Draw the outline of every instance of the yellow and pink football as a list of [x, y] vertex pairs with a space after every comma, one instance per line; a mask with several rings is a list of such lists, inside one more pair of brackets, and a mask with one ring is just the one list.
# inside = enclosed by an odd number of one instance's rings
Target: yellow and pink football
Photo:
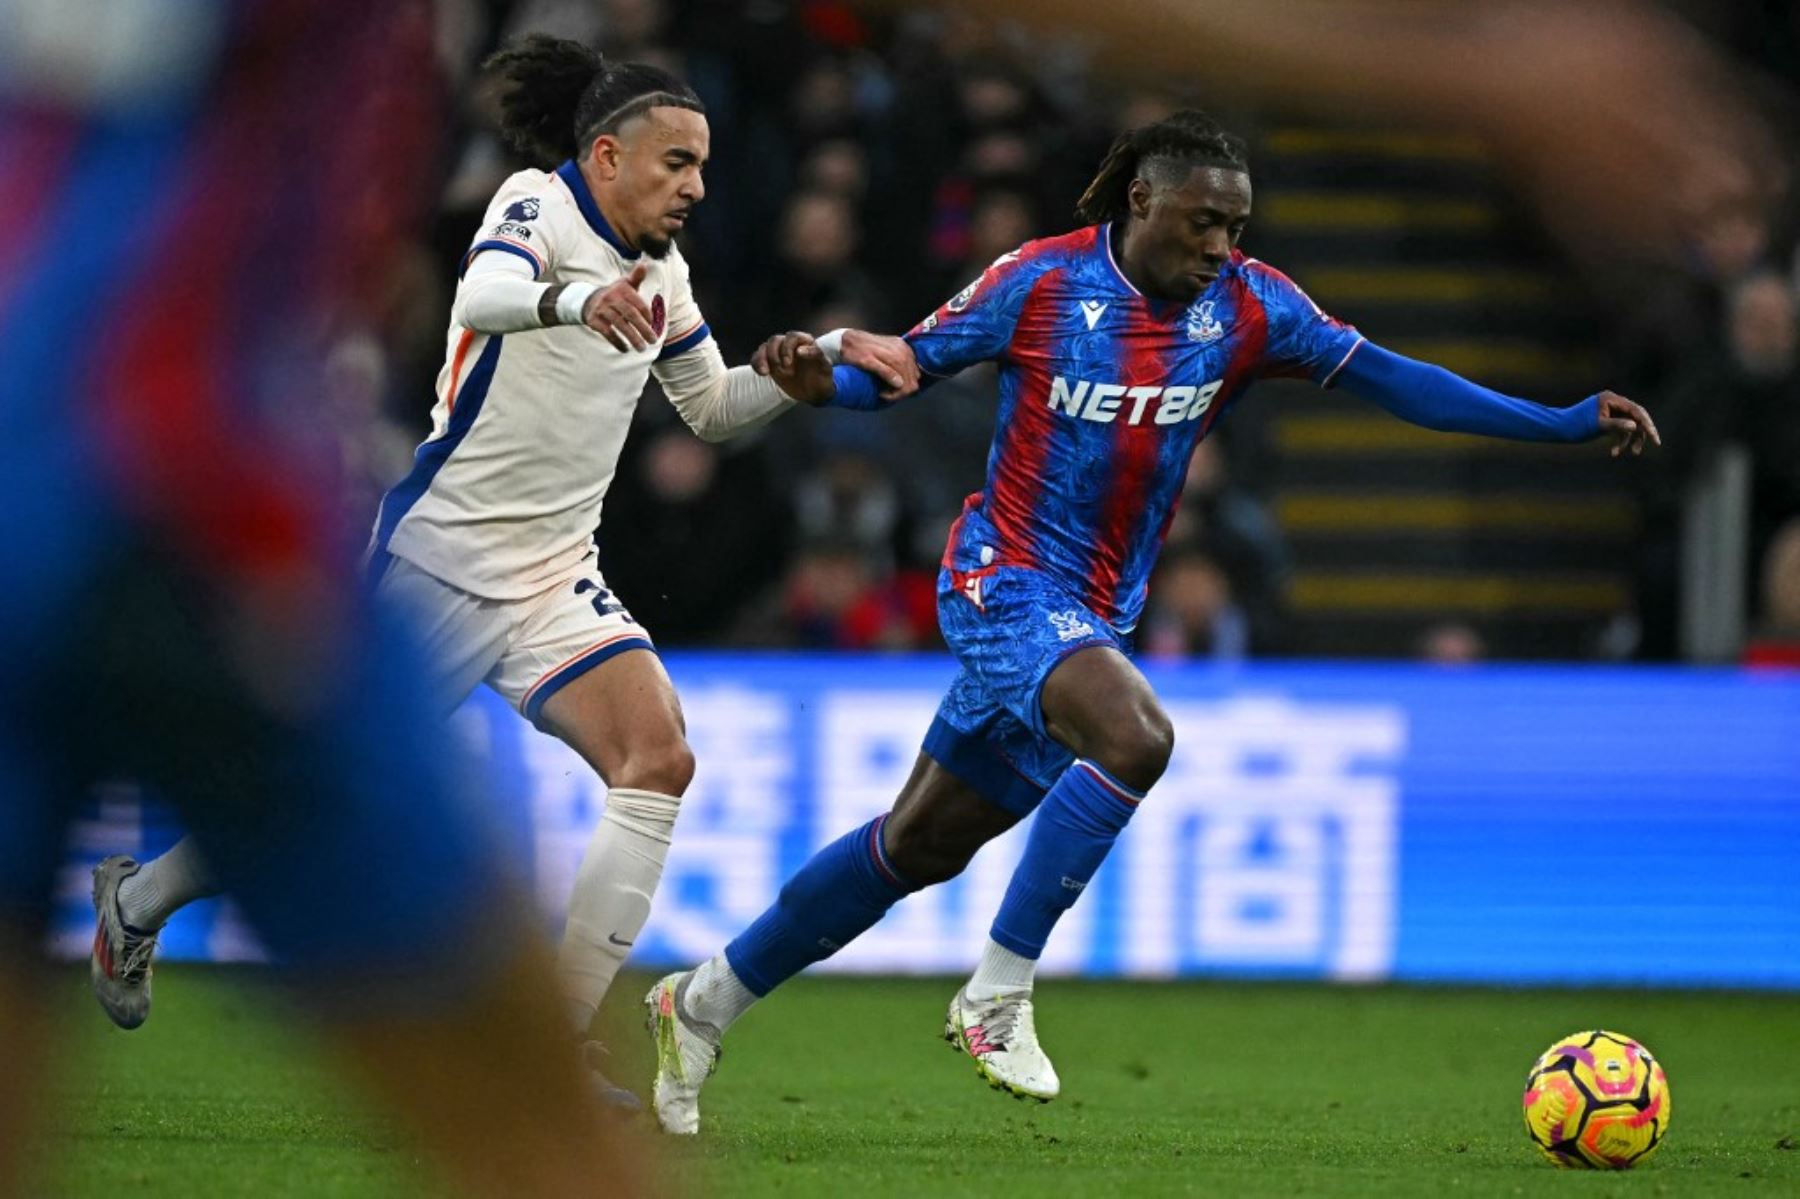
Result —
[[1616, 1033], [1599, 1030], [1575, 1033], [1558, 1041], [1537, 1060], [1529, 1075], [1523, 1101], [1525, 1125], [1534, 1144], [1557, 1165], [1574, 1168], [1623, 1169], [1637, 1165], [1653, 1153], [1669, 1128], [1670, 1092], [1663, 1066], [1640, 1043]]

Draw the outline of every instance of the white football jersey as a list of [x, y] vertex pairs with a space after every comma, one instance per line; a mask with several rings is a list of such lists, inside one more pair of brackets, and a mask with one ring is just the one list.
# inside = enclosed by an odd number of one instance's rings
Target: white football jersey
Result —
[[710, 333], [692, 296], [687, 266], [676, 249], [660, 260], [632, 251], [609, 227], [573, 161], [552, 172], [525, 170], [510, 177], [497, 193], [462, 267], [482, 252], [512, 253], [532, 265], [540, 282], [610, 285], [642, 263], [648, 272], [638, 290], [651, 309], [658, 341], [641, 351], [619, 351], [599, 333], [581, 324], [486, 336], [452, 322], [430, 435], [417, 451], [413, 470], [383, 498], [371, 551], [390, 553], [475, 596], [506, 601], [534, 596], [595, 552], [594, 535], [633, 413], [654, 364], [710, 343]]

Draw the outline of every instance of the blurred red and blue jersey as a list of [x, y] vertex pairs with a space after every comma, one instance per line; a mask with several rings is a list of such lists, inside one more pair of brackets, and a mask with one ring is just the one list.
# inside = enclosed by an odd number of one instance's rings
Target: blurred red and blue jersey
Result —
[[[456, 802], [460, 760], [422, 698], [426, 675], [390, 614], [360, 608], [353, 573], [365, 522], [344, 519], [336, 463], [334, 348], [378, 319], [404, 232], [428, 209], [441, 120], [428, 0], [109, 0], [104, 6], [23, 0], [0, 38], [0, 421], [0, 539], [9, 557], [0, 599], [0, 922], [41, 913], [62, 860], [62, 826], [95, 778], [135, 777], [173, 801], [278, 960], [355, 968], [359, 988], [430, 951], [434, 989], [447, 960], [502, 959], [468, 951], [469, 930], [494, 909], [493, 831]], [[405, 874], [371, 892], [364, 864], [381, 855]]]
[[352, 565], [360, 524], [341, 518], [328, 359], [335, 339], [376, 320], [401, 232], [430, 204], [425, 179], [437, 154], [432, 5], [421, 0], [371, 6], [347, 0], [115, 0], [102, 37], [82, 6], [25, 0], [18, 42], [0, 46], [0, 341], [8, 366], [0, 380], [0, 535], [15, 560], [0, 607], [0, 643], [26, 645], [130, 529], [176, 552], [206, 577], [257, 585]]
[[1001, 371], [997, 422], [984, 489], [968, 498], [945, 551], [944, 567], [963, 574], [1006, 565], [1035, 568], [1051, 576], [1122, 633], [1134, 628], [1195, 447], [1255, 379], [1271, 377], [1309, 378], [1326, 387], [1362, 340], [1353, 328], [1323, 314], [1286, 275], [1237, 251], [1205, 294], [1189, 305], [1147, 299], [1126, 280], [1113, 257], [1109, 223], [1030, 243], [996, 261], [983, 275], [906, 335], [923, 373], [945, 377], [979, 361], [994, 360]]

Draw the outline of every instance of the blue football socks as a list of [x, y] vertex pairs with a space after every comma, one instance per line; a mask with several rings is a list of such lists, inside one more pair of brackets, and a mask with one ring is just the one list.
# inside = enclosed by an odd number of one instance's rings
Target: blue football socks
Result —
[[725, 956], [736, 976], [759, 997], [815, 962], [825, 959], [877, 923], [893, 904], [916, 889], [895, 870], [881, 843], [885, 814], [821, 849], [784, 885], [775, 903], [725, 948]]
[[995, 943], [1033, 961], [1039, 957], [1057, 920], [1079, 897], [1131, 817], [1143, 795], [1116, 780], [1097, 765], [1080, 758], [1064, 772], [1042, 801], [1028, 836], [1026, 847], [989, 933]]

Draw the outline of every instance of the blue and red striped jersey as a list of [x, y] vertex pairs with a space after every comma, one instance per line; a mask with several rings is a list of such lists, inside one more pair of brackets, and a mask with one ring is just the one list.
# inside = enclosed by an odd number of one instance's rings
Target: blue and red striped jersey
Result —
[[1028, 566], [1051, 574], [1121, 632], [1134, 627], [1195, 446], [1257, 378], [1306, 377], [1326, 387], [1362, 340], [1353, 328], [1322, 313], [1286, 275], [1237, 251], [1202, 297], [1190, 304], [1149, 300], [1128, 283], [1114, 259], [1108, 224], [1026, 244], [1002, 258], [906, 336], [927, 376], [948, 376], [980, 360], [999, 365], [999, 404], [984, 489], [968, 498], [950, 537], [943, 564], [964, 572], [991, 566]]

